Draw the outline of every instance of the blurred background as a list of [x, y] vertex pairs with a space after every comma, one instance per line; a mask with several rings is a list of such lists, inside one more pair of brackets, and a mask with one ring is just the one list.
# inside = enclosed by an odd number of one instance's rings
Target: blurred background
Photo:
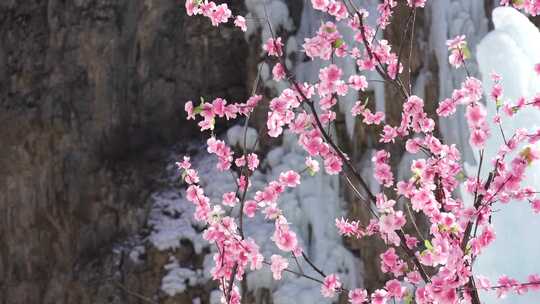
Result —
[[[183, 189], [173, 164], [182, 155], [191, 154], [211, 194], [218, 198], [233, 180], [214, 171], [215, 160], [204, 155], [206, 134], [199, 133], [194, 122], [185, 120], [184, 103], [189, 100], [212, 99], [219, 96], [233, 102], [244, 102], [254, 90], [268, 101], [286, 86], [271, 79], [271, 67], [262, 54], [261, 43], [269, 37], [262, 0], [226, 0], [234, 14], [246, 15], [249, 29], [246, 34], [229, 25], [214, 28], [206, 18], [186, 16], [183, 0], [1, 0], [0, 11], [0, 303], [218, 303], [216, 287], [208, 276], [213, 249], [200, 238], [201, 227], [191, 219], [192, 209], [183, 198]], [[334, 217], [369, 218], [340, 178], [318, 175], [282, 198], [305, 247], [322, 269], [342, 275], [347, 286], [364, 286], [373, 291], [387, 279], [380, 271], [377, 258], [384, 246], [370, 238], [362, 241], [338, 238], [333, 225]], [[474, 55], [480, 42], [494, 26], [490, 15], [498, 0], [433, 0], [417, 14], [411, 53], [403, 62], [411, 68], [410, 80], [406, 72], [405, 80], [426, 102], [427, 112], [434, 116], [439, 101], [450, 96], [466, 76], [464, 71], [449, 68], [446, 40], [464, 33]], [[378, 75], [367, 74], [371, 86], [365, 96], [348, 96], [340, 101], [338, 119], [332, 134], [370, 181], [371, 153], [381, 147], [375, 134], [381, 130], [356, 123], [348, 113], [355, 100], [369, 98], [371, 108], [386, 112], [387, 124], [399, 124], [402, 101], [392, 87], [377, 82]], [[314, 81], [321, 62], [311, 62], [301, 51], [304, 38], [313, 36], [325, 18], [313, 10], [308, 0], [266, 0], [270, 22], [285, 42], [288, 64], [300, 81]], [[282, 282], [271, 282], [268, 270], [249, 277], [244, 286], [246, 303], [329, 303], [318, 295], [318, 286], [289, 275]], [[285, 169], [302, 165], [303, 155], [289, 135], [275, 141], [265, 136], [265, 102], [250, 121], [251, 132], [260, 138], [256, 149], [264, 161], [253, 182], [263, 185]], [[459, 113], [452, 119], [440, 120], [437, 131], [447, 142], [457, 144], [467, 165], [476, 165], [475, 155], [468, 144], [467, 128]], [[392, 25], [378, 34], [398, 46], [408, 14], [403, 1], [399, 1]], [[403, 145], [390, 145], [395, 177], [406, 178], [411, 157], [405, 154]], [[238, 141], [240, 121], [218, 121], [216, 133], [234, 146]], [[263, 234], [264, 220], [255, 218], [248, 229], [253, 238], [263, 242], [270, 234]], [[377, 0], [356, 0], [357, 4], [368, 7], [375, 19]], [[468, 64], [470, 73], [480, 78], [481, 71], [474, 56]], [[355, 73], [354, 62], [338, 61], [348, 74]], [[528, 266], [527, 272], [540, 272], [539, 263]], [[266, 256], [276, 250], [269, 244], [262, 249]], [[345, 302], [345, 296], [333, 301]], [[538, 26], [540, 19], [531, 19]]]

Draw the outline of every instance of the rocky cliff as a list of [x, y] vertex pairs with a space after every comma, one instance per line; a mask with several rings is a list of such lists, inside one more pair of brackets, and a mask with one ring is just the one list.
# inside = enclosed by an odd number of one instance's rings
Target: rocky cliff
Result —
[[[186, 153], [185, 141], [202, 137], [184, 120], [183, 104], [186, 100], [222, 96], [229, 100], [242, 101], [251, 89], [260, 61], [260, 33], [251, 36], [248, 43], [241, 32], [227, 27], [213, 28], [206, 19], [186, 17], [182, 0], [26, 0], [2, 0], [0, 4], [0, 245], [0, 303], [189, 303], [197, 297], [207, 304], [212, 285], [202, 284], [170, 299], [159, 290], [168, 257], [148, 246], [139, 258], [146, 262], [137, 264], [129, 256], [140, 243], [136, 236], [144, 236], [149, 210], [149, 194], [164, 185], [160, 182], [172, 143], [181, 143], [173, 151]], [[469, 0], [445, 0], [418, 14], [411, 58], [411, 80], [416, 93], [424, 97], [432, 113], [437, 102], [460, 77], [451, 74], [446, 65], [446, 51], [437, 54], [445, 38], [465, 32], [473, 45], [488, 28], [486, 16], [493, 5], [491, 0], [477, 1], [486, 7], [481, 10]], [[376, 260], [381, 246], [363, 242], [347, 242], [347, 247], [364, 263], [364, 283], [370, 289], [379, 286], [384, 278]], [[358, 164], [377, 146], [373, 130], [356, 125], [356, 137], [348, 137], [344, 128], [337, 126], [341, 143]], [[294, 36], [301, 25], [303, 0], [286, 1], [291, 18], [289, 26], [277, 29], [285, 36]], [[188, 242], [174, 254], [180, 264], [200, 267], [202, 261]], [[399, 7], [394, 25], [383, 33], [393, 43], [400, 43], [407, 13]], [[398, 121], [401, 103], [390, 87], [386, 88], [385, 111], [391, 121]], [[343, 193], [350, 203], [348, 212], [354, 217], [368, 217], [348, 192]], [[438, 31], [433, 25], [444, 18], [462, 21]], [[269, 302], [273, 299], [267, 289], [249, 297]], [[228, 1], [236, 11], [245, 12], [244, 1]], [[262, 127], [263, 108], [257, 115], [255, 126]], [[402, 154], [404, 148], [396, 145], [391, 148], [394, 155]], [[260, 88], [268, 98], [275, 93], [272, 88]], [[299, 53], [289, 58], [297, 64], [304, 60]], [[400, 160], [396, 158], [393, 165], [399, 177]], [[263, 148], [271, 144], [263, 139]]]
[[233, 100], [243, 100], [246, 64], [244, 60], [245, 42], [242, 34], [229, 28], [214, 29], [205, 19], [187, 19], [182, 1], [170, 0], [131, 1], [127, 0], [38, 0], [24, 1], [9, 0], [0, 2], [0, 241], [0, 303], [107, 303], [85, 279], [94, 278], [100, 286], [104, 283], [100, 277], [92, 274], [112, 251], [112, 244], [139, 229], [146, 218], [146, 197], [152, 188], [151, 175], [162, 168], [160, 147], [197, 136], [183, 118], [183, 102], [200, 96], [221, 95]]

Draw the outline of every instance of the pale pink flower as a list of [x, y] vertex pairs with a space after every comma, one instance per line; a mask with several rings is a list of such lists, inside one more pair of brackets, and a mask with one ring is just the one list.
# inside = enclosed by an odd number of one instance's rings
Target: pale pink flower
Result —
[[467, 77], [463, 85], [464, 92], [468, 98], [469, 103], [470, 102], [474, 102], [478, 101], [482, 98], [483, 92], [482, 86], [482, 82], [476, 78], [472, 77]]
[[247, 30], [246, 20], [244, 16], [239, 15], [235, 17], [234, 25], [238, 27], [244, 32], [248, 31]]
[[484, 276], [479, 275], [477, 276], [476, 277], [476, 286], [481, 289], [484, 290], [489, 290], [489, 289], [491, 286], [491, 284], [488, 278]]
[[187, 169], [185, 172], [185, 177], [184, 179], [187, 184], [194, 184], [199, 183], [199, 178], [197, 173], [198, 172], [192, 169]]
[[376, 289], [371, 295], [371, 303], [374, 304], [385, 304], [389, 298], [388, 296], [388, 292], [386, 290], [382, 289]]
[[387, 151], [383, 150], [379, 150], [372, 159], [374, 166], [374, 176], [377, 181], [381, 184], [387, 187], [391, 186], [393, 183], [393, 174], [390, 165], [386, 163], [389, 159], [390, 155]]
[[222, 197], [222, 203], [227, 206], [234, 207], [235, 205], [238, 201], [238, 199], [235, 192], [226, 192], [228, 193], [224, 193]]
[[279, 179], [280, 182], [285, 186], [294, 188], [295, 187], [300, 184], [300, 176], [297, 172], [290, 170], [288, 171], [280, 174]]
[[183, 162], [176, 162], [176, 166], [177, 165], [179, 169], [183, 169], [186, 170], [190, 168], [191, 167], [190, 158], [191, 157], [185, 156], [183, 157]]
[[313, 174], [317, 173], [320, 169], [319, 162], [315, 160], [310, 157], [307, 157], [305, 163], [306, 167], [309, 169], [311, 174]]
[[410, 282], [412, 284], [416, 285], [422, 282], [422, 278], [421, 274], [417, 271], [410, 271], [412, 272], [408, 272], [406, 276], [406, 281]]
[[227, 4], [221, 4], [217, 6], [216, 6], [214, 10], [211, 11], [209, 17], [213, 26], [217, 26], [221, 23], [226, 23], [231, 16], [232, 14], [230, 10], [228, 8]]
[[254, 171], [255, 171], [258, 166], [260, 161], [259, 160], [257, 154], [253, 153], [251, 153], [247, 155], [247, 162], [249, 170]]
[[196, 203], [198, 200], [198, 198], [204, 195], [203, 189], [196, 185], [191, 185], [187, 188], [186, 193], [186, 198], [191, 202]]
[[244, 214], [250, 218], [254, 217], [257, 209], [257, 202], [253, 200], [249, 200], [244, 203], [244, 208], [243, 210]]
[[271, 258], [271, 269], [273, 276], [274, 280], [281, 280], [283, 270], [287, 269], [288, 265], [288, 260], [279, 255], [272, 255]]
[[326, 12], [330, 3], [330, 1], [328, 0], [311, 0], [313, 8], [317, 10], [322, 10], [320, 11]]
[[464, 64], [464, 60], [467, 59], [465, 52], [467, 45], [464, 35], [459, 35], [454, 38], [447, 41], [448, 49], [451, 53], [449, 57], [449, 61], [451, 65], [457, 68]]
[[194, 110], [193, 104], [192, 101], [189, 101], [185, 103], [184, 108], [188, 115], [187, 118], [188, 120], [195, 119]]
[[428, 0], [407, 0], [407, 2], [409, 6], [414, 8], [415, 7], [425, 7], [426, 1]]
[[350, 86], [355, 90], [359, 90], [364, 91], [368, 87], [368, 83], [366, 77], [363, 75], [353, 75], [351, 76], [350, 76], [348, 81]]
[[355, 289], [350, 291], [349, 292], [348, 296], [349, 302], [351, 304], [364, 304], [364, 303], [368, 302], [368, 294], [366, 290], [364, 289]]
[[447, 45], [449, 50], [456, 49], [460, 49], [466, 46], [467, 44], [465, 38], [466, 40], [466, 36], [464, 35], [459, 35], [455, 37], [449, 40], [448, 39], [446, 43]]
[[348, 13], [346, 5], [341, 1], [332, 1], [328, 7], [328, 13], [333, 16], [336, 17], [336, 20], [342, 20], [347, 18], [348, 17]]
[[185, 6], [186, 10], [188, 16], [192, 16], [197, 14], [200, 12], [198, 8], [197, 1], [193, 0], [186, 0]]
[[398, 136], [397, 129], [388, 125], [385, 125], [383, 128], [383, 134], [381, 134], [380, 142], [385, 143], [395, 142], [395, 138]]
[[[361, 113], [363, 117], [363, 118], [362, 122], [368, 125], [379, 125], [385, 118], [385, 113], [380, 111], [373, 114], [369, 109], [365, 108], [362, 105], [361, 109], [362, 109]], [[358, 109], [353, 107], [354, 112], [358, 111]]]
[[513, 286], [514, 286], [519, 283], [518, 282], [517, 280], [509, 278], [508, 276], [504, 275], [499, 278], [497, 282], [500, 286], [500, 288], [497, 288], [497, 297], [500, 298], [505, 298], [508, 292], [510, 292]]
[[535, 64], [534, 69], [537, 75], [540, 75], [540, 63], [536, 63], [538, 64]]

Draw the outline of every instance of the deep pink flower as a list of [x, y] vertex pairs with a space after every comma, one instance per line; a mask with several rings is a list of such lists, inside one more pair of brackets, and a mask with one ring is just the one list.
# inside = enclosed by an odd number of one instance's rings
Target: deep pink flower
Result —
[[326, 297], [330, 298], [335, 296], [337, 291], [339, 291], [342, 285], [341, 281], [340, 281], [338, 276], [335, 274], [331, 274], [327, 276], [326, 276], [321, 287], [321, 292], [324, 297]]
[[529, 284], [530, 283], [535, 283], [528, 286], [531, 290], [538, 291], [540, 290], [540, 275], [536, 274], [531, 274], [533, 275], [529, 275], [527, 280]]
[[359, 229], [359, 223], [355, 221], [349, 222], [345, 219], [344, 218], [338, 219], [336, 218], [335, 222], [338, 229], [338, 231], [341, 235], [350, 236], [355, 235], [358, 233]]
[[287, 252], [292, 251], [297, 247], [298, 243], [297, 237], [295, 233], [287, 228], [285, 229], [280, 228], [275, 230], [275, 232], [273, 236], [273, 239], [279, 249]]
[[531, 201], [531, 207], [532, 207], [534, 212], [538, 214], [540, 214], [540, 199], [536, 199]]
[[471, 134], [469, 142], [472, 146], [477, 148], [479, 149], [483, 148], [488, 137], [488, 133], [484, 130], [478, 129], [479, 130], [474, 130]]
[[263, 46], [263, 49], [267, 52], [269, 56], [273, 56], [280, 57], [284, 54], [283, 53], [282, 49], [283, 45], [281, 37], [276, 38], [278, 39], [270, 38], [267, 41]]
[[331, 175], [335, 175], [340, 173], [342, 170], [342, 162], [340, 158], [336, 156], [332, 155], [332, 156], [327, 157], [324, 162], [326, 172]]
[[389, 281], [385, 283], [385, 288], [388, 292], [388, 295], [395, 298], [399, 300], [400, 299], [404, 296], [407, 289], [401, 285], [401, 283], [397, 280], [394, 279]]
[[286, 77], [286, 73], [284, 68], [282, 64], [278, 62], [279, 63], [276, 63], [272, 70], [273, 77], [275, 81], [279, 81], [284, 79]]
[[448, 98], [440, 102], [439, 106], [436, 111], [439, 116], [443, 117], [447, 117], [455, 113], [456, 111], [456, 107], [457, 103], [452, 99]]
[[478, 104], [470, 106], [468, 106], [466, 112], [466, 116], [469, 126], [476, 127], [480, 127], [485, 123], [486, 115], [487, 117], [487, 112], [485, 108], [482, 104], [478, 103]]

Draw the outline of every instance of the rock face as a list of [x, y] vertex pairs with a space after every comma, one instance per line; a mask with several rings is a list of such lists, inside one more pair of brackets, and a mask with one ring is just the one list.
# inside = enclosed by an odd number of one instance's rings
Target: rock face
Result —
[[[158, 250], [147, 248], [142, 265], [133, 263], [125, 250], [112, 248], [117, 244], [142, 231], [148, 212], [147, 198], [154, 188], [160, 187], [157, 176], [162, 173], [167, 157], [164, 147], [188, 138], [200, 138], [194, 126], [184, 120], [183, 105], [186, 100], [221, 96], [233, 101], [243, 101], [257, 76], [257, 65], [263, 60], [260, 53], [261, 35], [252, 36], [248, 46], [241, 32], [226, 27], [214, 28], [206, 19], [186, 16], [182, 0], [1, 0], [0, 5], [0, 245], [0, 303], [189, 303], [198, 296], [206, 304], [213, 286], [199, 286], [169, 299], [160, 298], [158, 290], [167, 260]], [[417, 83], [431, 114], [441, 96], [443, 61], [430, 47], [432, 36], [429, 14], [418, 13], [411, 64], [411, 83]], [[379, 288], [386, 277], [380, 272], [377, 258], [382, 249], [382, 244], [347, 240], [347, 246], [365, 264], [364, 283], [369, 290]], [[348, 138], [344, 129], [338, 126], [340, 144], [358, 164], [370, 150], [380, 148], [374, 135], [378, 130], [357, 124], [355, 138]], [[400, 42], [408, 14], [400, 5], [392, 26], [383, 33], [393, 43]], [[392, 88], [387, 88], [386, 115], [395, 125], [399, 121], [402, 103]], [[303, 1], [285, 1], [295, 27], [292, 32], [280, 29], [280, 35], [292, 35], [301, 22]], [[184, 244], [175, 254], [179, 262], [189, 265], [202, 263], [190, 244]], [[349, 214], [353, 218], [367, 219], [368, 215], [345, 189], [344, 195], [350, 202]], [[241, 0], [227, 1], [235, 13], [246, 11]], [[392, 149], [396, 168], [404, 149], [396, 144]], [[262, 129], [266, 112], [264, 107], [252, 123]], [[258, 302], [272, 302], [269, 290], [261, 290], [259, 297]], [[262, 88], [265, 102], [276, 92]], [[485, 0], [485, 11], [490, 12], [493, 1]], [[263, 140], [262, 147], [275, 143]], [[404, 56], [404, 62], [407, 67], [410, 59]], [[454, 9], [462, 12], [455, 2]]]
[[[233, 100], [244, 99], [245, 45], [243, 34], [227, 28], [213, 29], [207, 20], [192, 18], [188, 21], [181, 0], [74, 0], [21, 1], [9, 0], [0, 3], [0, 244], [0, 297], [2, 303], [109, 303], [96, 300], [91, 284], [81, 282], [98, 260], [105, 265], [113, 242], [139, 229], [146, 215], [145, 198], [152, 186], [147, 177], [161, 168], [159, 147], [195, 135], [193, 126], [183, 120], [183, 104], [186, 100], [206, 96], [222, 95]], [[241, 9], [240, 1], [232, 1], [234, 9]]]

